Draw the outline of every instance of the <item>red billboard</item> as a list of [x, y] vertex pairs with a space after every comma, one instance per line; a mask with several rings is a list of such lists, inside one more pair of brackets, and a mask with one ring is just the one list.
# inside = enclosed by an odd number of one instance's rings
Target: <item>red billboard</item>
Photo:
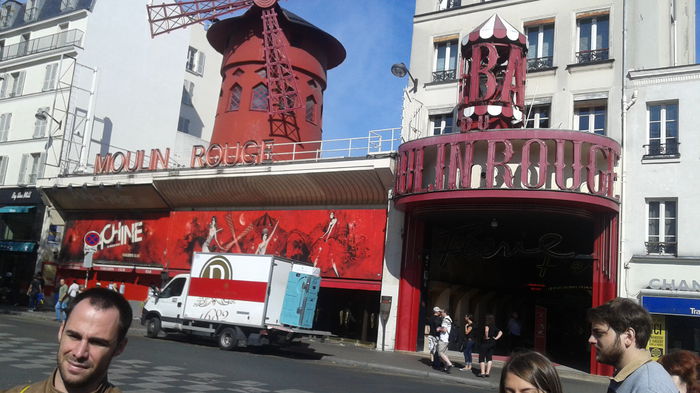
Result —
[[198, 251], [228, 253], [269, 254], [310, 262], [321, 269], [324, 277], [381, 280], [386, 217], [386, 212], [381, 209], [346, 210], [207, 211], [178, 211], [163, 215], [148, 215], [127, 218], [75, 220], [67, 224], [61, 255], [61, 261], [82, 261], [85, 235], [90, 232], [97, 232], [101, 238], [94, 255], [94, 260], [157, 264], [170, 269], [189, 270], [192, 253]]

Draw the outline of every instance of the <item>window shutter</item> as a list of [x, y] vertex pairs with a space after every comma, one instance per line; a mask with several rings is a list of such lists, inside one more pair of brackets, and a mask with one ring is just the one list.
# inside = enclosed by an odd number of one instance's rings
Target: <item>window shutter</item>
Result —
[[199, 51], [198, 53], [197, 66], [197, 71], [196, 71], [199, 75], [203, 75], [205, 62], [205, 55], [203, 52]]
[[0, 185], [4, 185], [5, 183], [5, 179], [8, 161], [8, 157], [7, 156], [3, 156], [1, 157], [0, 158]]
[[10, 113], [6, 113], [0, 116], [0, 142], [2, 142], [7, 141], [10, 127], [11, 126], [11, 122], [12, 114]]
[[12, 96], [20, 96], [22, 95], [25, 76], [25, 71], [21, 71], [18, 75], [16, 79], [13, 87]]
[[46, 158], [46, 153], [40, 153], [39, 162], [36, 172], [36, 179], [43, 178], [44, 174]]
[[6, 97], [8, 81], [9, 74], [1, 74], [0, 77], [2, 78], [0, 81], [0, 98], [4, 98]]
[[30, 159], [31, 159], [31, 155], [29, 154], [23, 154], [19, 173], [18, 184], [27, 184], [26, 179], [26, 174], [27, 164]]
[[50, 64], [46, 65], [45, 78], [44, 77], [43, 91], [51, 90], [54, 88], [56, 76], [57, 68], [57, 64], [53, 63], [55, 64]]

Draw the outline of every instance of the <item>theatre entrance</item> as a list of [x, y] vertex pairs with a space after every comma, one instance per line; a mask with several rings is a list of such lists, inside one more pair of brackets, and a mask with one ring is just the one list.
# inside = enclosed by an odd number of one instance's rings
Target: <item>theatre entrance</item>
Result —
[[[587, 342], [588, 328], [585, 317], [586, 310], [591, 307], [595, 227], [593, 218], [584, 213], [555, 211], [505, 212], [496, 210], [491, 212], [451, 212], [447, 214], [433, 213], [420, 217], [424, 222], [424, 248], [423, 252], [424, 274], [421, 303], [428, 309], [435, 305], [448, 309], [455, 321], [462, 327], [465, 313], [474, 314], [477, 326], [481, 328], [486, 314], [494, 314], [497, 325], [504, 333], [504, 339], [499, 342], [496, 351], [496, 355], [507, 355], [516, 347], [533, 348], [545, 353], [555, 362], [588, 371], [590, 355]], [[517, 312], [517, 322], [521, 328], [521, 337], [507, 337], [508, 323], [513, 314]]]

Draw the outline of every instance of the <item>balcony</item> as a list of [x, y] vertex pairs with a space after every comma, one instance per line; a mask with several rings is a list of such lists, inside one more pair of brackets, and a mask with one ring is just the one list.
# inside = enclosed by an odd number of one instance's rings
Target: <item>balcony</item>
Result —
[[456, 80], [456, 72], [455, 68], [450, 70], [438, 71], [434, 71], [432, 74], [432, 82], [441, 82], [452, 81]]
[[677, 242], [645, 242], [646, 249], [648, 255], [677, 255]]
[[0, 49], [0, 61], [5, 61], [60, 48], [72, 46], [80, 46], [81, 41], [84, 33], [80, 30], [75, 29], [51, 35], [34, 39], [5, 47]]
[[650, 144], [644, 145], [645, 151], [643, 158], [676, 158], [680, 157], [679, 148], [678, 150], [679, 142], [675, 139], [669, 139], [666, 143], [662, 143], [658, 140], [652, 140]]
[[609, 58], [609, 48], [600, 48], [602, 49], [589, 50], [581, 51], [576, 53], [576, 63], [581, 64], [591, 63], [608, 60]]
[[527, 60], [527, 69], [529, 72], [549, 69], [553, 67], [553, 56], [548, 56], [550, 57], [531, 58]]

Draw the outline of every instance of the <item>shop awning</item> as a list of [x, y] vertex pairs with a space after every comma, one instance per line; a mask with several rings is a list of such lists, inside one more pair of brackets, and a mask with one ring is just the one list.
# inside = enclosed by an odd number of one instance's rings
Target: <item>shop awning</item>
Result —
[[0, 214], [5, 213], [27, 213], [31, 211], [35, 206], [22, 206], [6, 205], [0, 207]]

